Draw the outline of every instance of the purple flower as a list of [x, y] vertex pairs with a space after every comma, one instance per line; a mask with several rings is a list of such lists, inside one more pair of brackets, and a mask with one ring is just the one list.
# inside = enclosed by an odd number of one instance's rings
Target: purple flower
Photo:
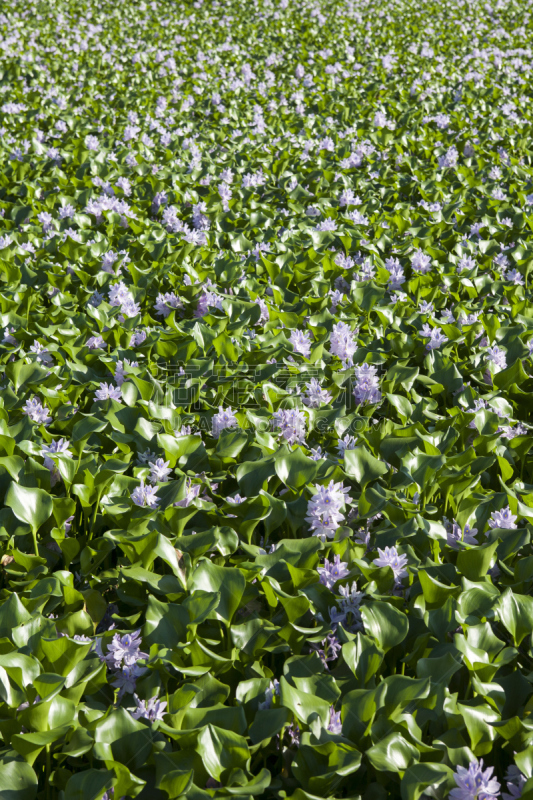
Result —
[[115, 673], [110, 683], [114, 688], [119, 689], [118, 699], [120, 700], [126, 693], [131, 694], [135, 691], [137, 679], [148, 671], [146, 667], [141, 667], [137, 664], [133, 664], [132, 666], [123, 666], [121, 670]]
[[371, 259], [366, 258], [362, 263], [360, 268], [361, 270], [360, 272], [353, 275], [353, 279], [357, 282], [361, 282], [373, 279], [375, 275], [375, 270], [370, 260]]
[[493, 367], [495, 372], [506, 369], [507, 366], [506, 355], [504, 351], [496, 345], [492, 346], [494, 347], [489, 347], [487, 351], [487, 358], [489, 362], [490, 366], [494, 365]]
[[344, 458], [346, 450], [351, 450], [355, 449], [357, 442], [356, 437], [355, 437], [348, 434], [342, 438], [343, 439], [339, 438], [337, 448], [338, 453], [340, 458]]
[[379, 380], [377, 376], [377, 368], [365, 363], [360, 367], [355, 367], [355, 374], [356, 382], [353, 393], [358, 404], [372, 404], [380, 402], [381, 398], [381, 393], [379, 389]]
[[194, 314], [197, 317], [201, 317], [207, 314], [209, 307], [213, 307], [219, 310], [223, 310], [222, 298], [220, 297], [214, 292], [204, 289], [200, 297], [199, 298], [197, 308]]
[[129, 291], [124, 283], [122, 281], [111, 286], [109, 293], [109, 304], [115, 307], [120, 305], [122, 313], [125, 317], [133, 317], [140, 313], [140, 308], [139, 304], [135, 302], [133, 295]]
[[508, 792], [501, 793], [503, 800], [518, 800], [522, 795], [523, 788], [527, 780], [526, 778], [516, 766], [514, 764], [508, 768], [505, 778], [507, 785]]
[[316, 226], [316, 230], [319, 232], [328, 231], [337, 231], [337, 225], [335, 220], [328, 218]]
[[141, 345], [147, 339], [147, 335], [146, 331], [142, 330], [136, 330], [132, 335], [130, 343], [130, 348], [135, 348]]
[[122, 636], [115, 634], [111, 643], [107, 646], [108, 654], [105, 658], [106, 662], [115, 669], [119, 669], [123, 666], [132, 667], [141, 659], [148, 658], [148, 654], [140, 650], [141, 644], [140, 629], [130, 634], [126, 634]]
[[355, 340], [355, 334], [345, 322], [339, 322], [334, 325], [330, 338], [330, 353], [337, 356], [346, 364], [351, 364], [353, 356], [357, 348], [357, 344]]
[[187, 436], [192, 434], [192, 427], [189, 425], [182, 425], [181, 428], [177, 429], [175, 432], [175, 436], [178, 437], [183, 436]]
[[331, 401], [332, 397], [326, 390], [321, 388], [319, 381], [315, 378], [312, 378], [310, 382], [306, 384], [306, 397], [302, 397], [302, 402], [306, 405], [312, 408], [318, 408], [322, 404], [326, 404]]
[[131, 184], [128, 179], [124, 177], [120, 177], [116, 182], [116, 186], [123, 191], [124, 195], [129, 196], [131, 195]]
[[98, 307], [104, 299], [103, 295], [97, 291], [95, 291], [92, 296], [91, 296], [87, 302], [94, 307]]
[[320, 583], [331, 589], [337, 581], [343, 579], [349, 574], [349, 570], [347, 568], [347, 563], [340, 561], [340, 556], [335, 554], [333, 562], [329, 562], [329, 560], [325, 559], [323, 567], [319, 567], [317, 570], [320, 576]]
[[192, 485], [192, 482], [190, 478], [187, 479], [186, 494], [185, 498], [173, 504], [176, 506], [183, 507], [188, 507], [198, 496], [200, 492], [201, 488], [201, 484]]
[[493, 772], [493, 767], [489, 767], [483, 772], [483, 760], [470, 762], [468, 769], [458, 766], [454, 776], [457, 787], [450, 791], [449, 796], [453, 800], [489, 800], [496, 797], [500, 794], [500, 784], [496, 779], [491, 777]]
[[413, 255], [411, 260], [412, 268], [416, 273], [425, 274], [430, 271], [431, 267], [431, 257], [421, 251], [423, 250], [417, 249]]
[[349, 489], [343, 487], [342, 482], [336, 483], [332, 481], [326, 486], [315, 485], [316, 493], [309, 501], [305, 520], [309, 523], [314, 536], [320, 537], [324, 542], [326, 538], [333, 538], [337, 529], [344, 520], [344, 515], [340, 510], [346, 501], [351, 500], [346, 495]]
[[114, 378], [116, 383], [118, 387], [121, 387], [123, 383], [127, 380], [125, 369], [127, 367], [137, 368], [139, 366], [138, 362], [134, 361], [130, 362], [127, 358], [122, 361], [117, 361]]
[[518, 436], [527, 435], [528, 430], [522, 423], [518, 423], [515, 427], [507, 426], [499, 427], [498, 430], [501, 434], [503, 438], [506, 438], [510, 440]]
[[160, 500], [156, 495], [158, 490], [157, 487], [149, 486], [145, 486], [142, 480], [140, 486], [136, 487], [131, 494], [131, 498], [134, 503], [139, 506], [144, 507], [156, 508]]
[[270, 709], [272, 705], [273, 698], [280, 695], [280, 685], [278, 680], [274, 678], [274, 681], [271, 681], [269, 686], [265, 692], [265, 701], [260, 702], [258, 705], [258, 710], [263, 710]]
[[309, 358], [311, 350], [311, 340], [310, 333], [297, 330], [293, 330], [289, 338], [290, 343], [293, 345], [294, 351], [303, 355], [304, 357]]
[[[9, 328], [9, 326], [4, 329], [4, 335], [2, 343], [8, 344], [17, 345], [18, 343], [16, 339], [12, 334], [16, 332], [14, 327]], [[533, 344], [533, 339], [532, 342]]]
[[266, 303], [263, 299], [258, 297], [254, 302], [260, 306], [261, 313], [259, 319], [255, 324], [258, 325], [263, 325], [270, 320], [268, 307]]
[[512, 514], [509, 505], [504, 509], [492, 512], [491, 517], [488, 524], [490, 528], [514, 529], [518, 526], [516, 524], [517, 516]]
[[99, 142], [98, 138], [92, 135], [88, 135], [85, 139], [85, 144], [88, 150], [90, 150], [95, 151], [99, 149]]
[[233, 497], [228, 497], [226, 498], [226, 502], [236, 505], [240, 504], [246, 500], [247, 499], [242, 497], [238, 494], [237, 494]]
[[330, 290], [329, 293], [332, 303], [330, 309], [330, 313], [335, 314], [337, 310], [338, 305], [344, 301], [344, 295], [339, 289], [333, 290], [335, 291]]
[[209, 230], [210, 224], [208, 217], [202, 212], [205, 212], [207, 208], [205, 201], [201, 201], [201, 202], [194, 204], [192, 208], [193, 214], [192, 220], [193, 222], [193, 227], [197, 230]]
[[354, 538], [355, 543], [364, 545], [368, 551], [370, 548], [370, 540], [371, 532], [366, 528], [359, 528], [356, 532]]
[[297, 722], [293, 722], [287, 729], [286, 733], [287, 732], [290, 738], [291, 742], [290, 741], [291, 746], [295, 746], [298, 747], [300, 743], [300, 730]]
[[37, 357], [37, 361], [41, 363], [45, 366], [49, 366], [52, 362], [52, 358], [49, 353], [46, 347], [37, 340], [35, 340], [31, 346], [30, 351], [34, 353]]
[[273, 414], [272, 424], [276, 427], [280, 429], [283, 437], [289, 444], [302, 443], [305, 441], [306, 431], [306, 417], [304, 412], [296, 409], [281, 409]]
[[158, 315], [163, 315], [164, 318], [168, 317], [173, 310], [183, 308], [183, 304], [180, 298], [174, 293], [168, 293], [164, 294], [160, 293], [154, 307]]
[[30, 400], [28, 400], [22, 408], [23, 413], [28, 416], [31, 421], [41, 424], [48, 424], [52, 419], [48, 414], [48, 407], [42, 405], [40, 401], [35, 397]]
[[360, 604], [364, 596], [364, 592], [358, 591], [355, 580], [352, 584], [351, 590], [349, 585], [338, 588], [341, 596], [340, 603], [340, 609], [333, 607], [329, 608], [330, 618], [333, 626], [333, 630], [336, 630], [337, 625], [340, 624], [346, 629], [354, 633], [358, 631], [364, 631], [363, 623], [360, 608]]
[[93, 349], [105, 349], [106, 345], [101, 335], [97, 334], [97, 335], [90, 337], [87, 341], [87, 347], [92, 350]]
[[102, 382], [100, 385], [100, 389], [95, 392], [95, 400], [102, 401], [108, 399], [112, 399], [118, 401], [122, 400], [122, 394], [120, 388], [116, 386]]
[[61, 478], [60, 473], [55, 463], [50, 456], [62, 454], [72, 458], [72, 452], [68, 449], [70, 444], [68, 441], [61, 438], [60, 440], [54, 441], [49, 445], [43, 445], [42, 448], [41, 453], [44, 458], [44, 466], [51, 472], [51, 486], [55, 485]]
[[149, 699], [147, 702], [139, 699], [135, 693], [133, 696], [137, 707], [135, 711], [133, 711], [132, 716], [136, 719], [146, 719], [152, 722], [163, 719], [167, 703], [166, 701], [162, 701], [155, 696]]
[[158, 458], [153, 462], [149, 462], [149, 464], [151, 471], [149, 478], [151, 483], [164, 482], [168, 482], [169, 476], [172, 471], [169, 467], [169, 461], [165, 462], [162, 458]]
[[225, 409], [221, 405], [219, 408], [219, 412], [212, 417], [212, 434], [213, 438], [218, 439], [222, 430], [230, 428], [239, 427], [235, 414], [231, 408]]
[[339, 589], [339, 592], [342, 598], [340, 602], [343, 611], [353, 613], [358, 612], [361, 601], [364, 596], [364, 592], [358, 591], [357, 584], [354, 580], [350, 589], [349, 584], [343, 587], [342, 585]]
[[339, 735], [342, 731], [341, 712], [335, 712], [334, 706], [330, 706], [329, 719], [327, 725], [327, 730], [331, 733]]
[[339, 198], [339, 206], [342, 207], [353, 205], [359, 205], [361, 202], [360, 198], [354, 195], [353, 189], [345, 189], [341, 194]]
[[475, 260], [471, 256], [463, 255], [459, 261], [457, 267], [457, 272], [460, 273], [464, 270], [469, 270], [473, 269], [476, 265]]
[[448, 341], [447, 337], [442, 332], [440, 327], [431, 328], [428, 323], [425, 323], [422, 328], [421, 332], [421, 336], [430, 338], [425, 348], [428, 350], [438, 349], [443, 344]]
[[438, 157], [437, 159], [439, 167], [444, 169], [447, 168], [454, 167], [457, 165], [458, 155], [459, 155], [456, 147], [452, 145], [443, 156]]
[[157, 454], [151, 452], [148, 447], [144, 452], [139, 452], [137, 458], [138, 464], [145, 465], [157, 459]]
[[524, 280], [521, 274], [516, 269], [512, 269], [505, 276], [506, 280], [510, 281], [516, 285], [524, 285]]
[[395, 582], [398, 583], [409, 574], [404, 568], [408, 561], [407, 556], [403, 555], [399, 555], [395, 546], [391, 547], [386, 547], [382, 550], [378, 548], [379, 557], [373, 560], [373, 563], [378, 567], [391, 567], [394, 574]]
[[388, 258], [385, 262], [385, 268], [389, 271], [390, 275], [388, 284], [388, 288], [391, 290], [399, 289], [406, 279], [405, 278], [402, 266], [400, 264], [398, 259]]
[[52, 215], [48, 212], [40, 212], [37, 216], [38, 221], [42, 224], [44, 231], [48, 231], [51, 228], [53, 220]]
[[459, 549], [459, 542], [471, 545], [478, 545], [475, 535], [477, 534], [477, 528], [472, 528], [466, 523], [463, 532], [455, 520], [451, 523], [444, 517], [444, 522], [447, 532], [447, 544], [454, 549]]
[[232, 198], [232, 191], [225, 180], [224, 182], [220, 183], [217, 188], [222, 201], [223, 211], [230, 211], [229, 202]]
[[336, 660], [338, 657], [342, 649], [342, 645], [335, 634], [330, 634], [321, 643], [322, 647], [314, 643], [310, 645], [312, 651], [315, 651], [318, 655], [325, 667], [329, 670], [328, 663]]
[[[101, 267], [103, 271], [113, 275], [116, 273], [113, 266], [115, 262], [118, 258], [118, 254], [111, 250], [104, 255]], [[120, 266], [118, 267], [118, 274], [121, 271]]]

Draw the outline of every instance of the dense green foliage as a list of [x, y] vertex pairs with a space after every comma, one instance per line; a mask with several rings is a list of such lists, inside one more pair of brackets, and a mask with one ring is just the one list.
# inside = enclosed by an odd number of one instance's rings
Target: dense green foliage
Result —
[[458, 3], [291, 0], [256, 2], [12, 2], [0, 8], [0, 310], [5, 331], [0, 350], [0, 792], [2, 800], [46, 800], [262, 798], [444, 799], [455, 786], [457, 770], [482, 757], [502, 786], [509, 766], [520, 769], [522, 797], [533, 797], [533, 549], [532, 367], [533, 301], [532, 30], [527, 2]]

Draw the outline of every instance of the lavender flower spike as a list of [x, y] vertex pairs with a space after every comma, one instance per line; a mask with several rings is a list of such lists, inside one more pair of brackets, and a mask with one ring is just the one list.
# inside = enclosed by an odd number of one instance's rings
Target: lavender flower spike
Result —
[[152, 722], [158, 720], [162, 720], [165, 713], [167, 702], [161, 700], [155, 696], [149, 699], [147, 702], [139, 699], [135, 693], [133, 696], [137, 707], [135, 711], [133, 711], [132, 716], [136, 719], [146, 719]]
[[131, 499], [136, 505], [144, 507], [156, 508], [159, 502], [159, 498], [155, 495], [158, 491], [157, 487], [151, 486], [145, 486], [144, 481], [141, 480], [141, 485], [135, 488], [131, 495]]
[[374, 564], [379, 567], [383, 567], [390, 566], [393, 571], [396, 584], [409, 574], [404, 568], [408, 560], [406, 555], [399, 555], [395, 546], [391, 547], [387, 547], [383, 550], [378, 548], [379, 557], [373, 560]]
[[492, 512], [491, 518], [489, 521], [489, 527], [494, 528], [511, 529], [515, 529], [517, 517], [511, 513], [509, 505], [507, 507], [501, 510]]
[[333, 538], [337, 529], [344, 520], [344, 515], [340, 510], [341, 506], [351, 498], [346, 496], [349, 489], [343, 487], [342, 482], [336, 483], [332, 481], [327, 487], [317, 485], [315, 494], [308, 503], [306, 520], [310, 525], [314, 536], [320, 537], [324, 542], [326, 538]]
[[500, 792], [500, 784], [494, 777], [492, 779], [493, 767], [489, 767], [483, 771], [483, 760], [478, 761], [472, 761], [467, 769], [459, 765], [454, 776], [457, 785], [458, 786], [450, 791], [449, 796], [453, 800], [490, 800], [499, 796]]
[[108, 646], [108, 654], [106, 657], [106, 662], [115, 669], [121, 668], [122, 664], [129, 667], [137, 664], [137, 661], [143, 658], [148, 658], [148, 654], [140, 650], [141, 644], [140, 629], [130, 634], [126, 634], [122, 636], [115, 634], [112, 641]]
[[319, 567], [317, 570], [320, 576], [320, 582], [328, 588], [332, 588], [337, 581], [343, 579], [349, 574], [349, 570], [347, 568], [347, 563], [340, 561], [340, 555], [335, 555], [333, 562], [329, 562], [326, 558], [323, 567]]
[[341, 712], [335, 712], [334, 706], [330, 706], [330, 711], [329, 718], [327, 726], [327, 730], [331, 733], [339, 735], [342, 731]]

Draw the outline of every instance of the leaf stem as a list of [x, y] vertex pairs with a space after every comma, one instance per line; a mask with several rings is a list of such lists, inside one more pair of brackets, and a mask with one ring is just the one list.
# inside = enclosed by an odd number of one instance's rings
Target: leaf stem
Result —
[[49, 800], [50, 796], [50, 786], [51, 764], [51, 750], [50, 752], [51, 745], [47, 743], [46, 748], [46, 773], [45, 780], [46, 796], [46, 800]]

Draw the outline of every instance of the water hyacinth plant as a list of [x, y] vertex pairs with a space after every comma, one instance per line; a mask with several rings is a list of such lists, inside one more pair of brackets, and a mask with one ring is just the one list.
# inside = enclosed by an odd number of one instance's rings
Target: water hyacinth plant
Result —
[[188, 0], [10, 1], [0, 11], [0, 800], [204, 800], [236, 797], [269, 800], [527, 800], [533, 788], [533, 549], [533, 415], [533, 294], [532, 9], [524, 0], [385, 2], [381, 0]]

